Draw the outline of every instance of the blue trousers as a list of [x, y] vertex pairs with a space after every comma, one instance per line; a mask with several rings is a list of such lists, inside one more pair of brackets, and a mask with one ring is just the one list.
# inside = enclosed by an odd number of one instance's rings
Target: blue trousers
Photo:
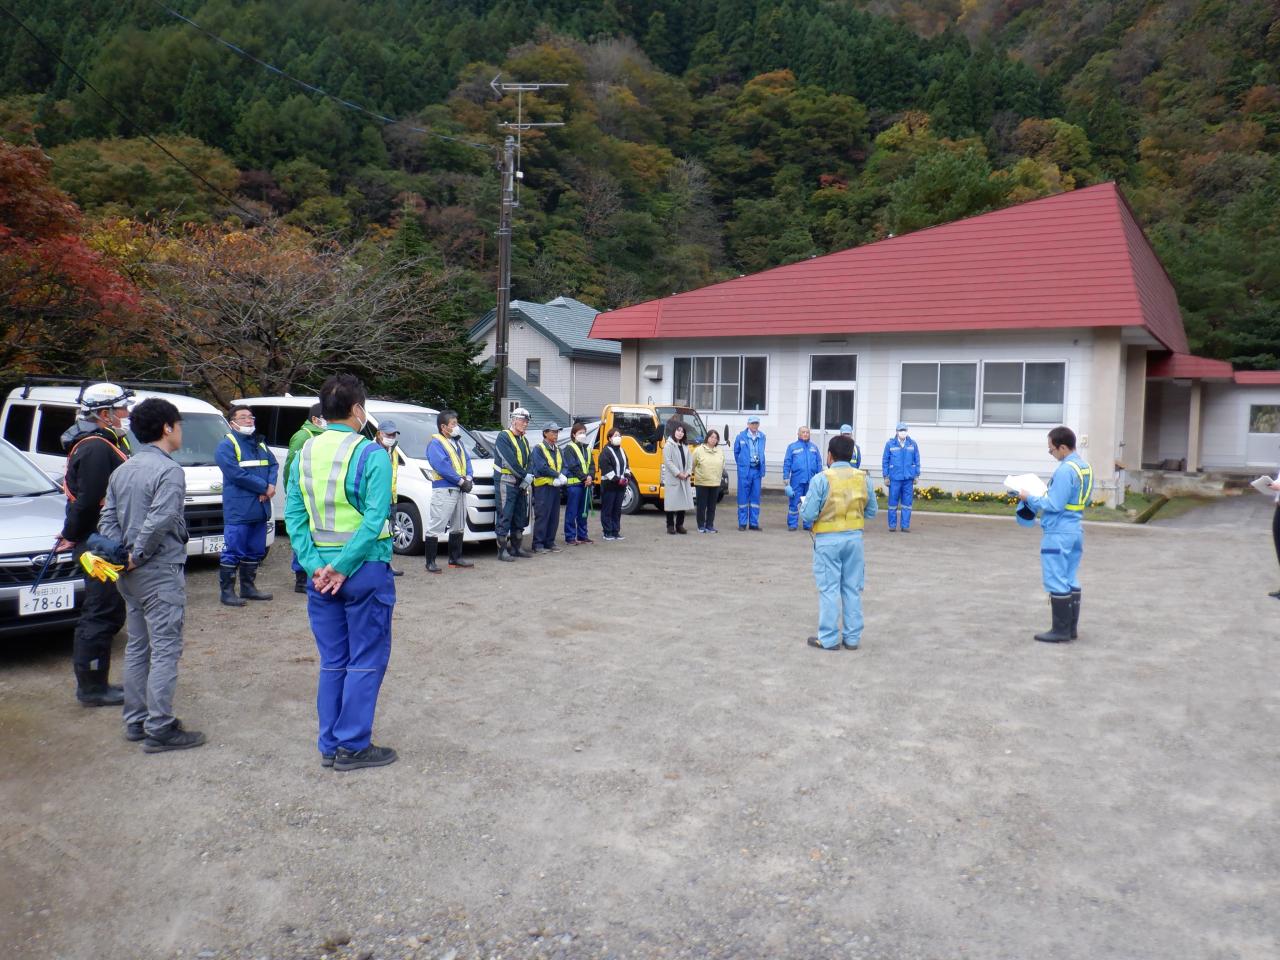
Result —
[[588, 526], [586, 514], [588, 504], [589, 488], [581, 484], [570, 484], [566, 489], [566, 496], [564, 530], [564, 536], [566, 543], [588, 539]]
[[910, 527], [910, 523], [914, 493], [914, 479], [906, 480], [890, 480], [888, 488], [888, 506], [887, 515], [888, 529], [894, 530], [897, 524], [897, 508], [901, 503], [901, 528], [907, 531]]
[[[865, 578], [862, 530], [815, 534], [813, 570], [819, 594], [819, 618], [818, 637], [824, 647], [835, 647], [842, 641], [850, 646], [858, 646], [864, 623], [861, 599]], [[840, 628], [843, 611], [843, 636]]]
[[369, 561], [344, 582], [336, 595], [321, 595], [308, 580], [308, 615], [320, 658], [320, 671], [317, 695], [319, 725], [318, 748], [322, 754], [331, 755], [339, 746], [356, 752], [369, 746], [379, 691], [390, 656], [392, 611], [396, 600], [394, 581], [388, 562]]
[[737, 480], [738, 518], [739, 525], [759, 526], [762, 474], [759, 469], [749, 469], [745, 471], [740, 471]]
[[1041, 555], [1043, 582], [1046, 591], [1051, 594], [1065, 595], [1081, 588], [1078, 578], [1078, 572], [1083, 550], [1083, 531], [1078, 524], [1061, 530], [1047, 531], [1042, 534]]
[[560, 510], [560, 488], [548, 484], [533, 487], [534, 503], [534, 520], [533, 547], [548, 548], [555, 542]]
[[496, 536], [500, 540], [512, 534], [522, 536], [525, 528], [528, 524], [528, 494], [519, 484], [506, 482], [505, 475], [495, 475], [495, 496], [496, 500], [495, 529]]
[[220, 566], [236, 566], [240, 563], [260, 563], [266, 555], [267, 520], [250, 524], [224, 524], [224, 548], [220, 557]]
[[[799, 522], [799, 499], [807, 494], [809, 480], [797, 482], [793, 477], [790, 484], [793, 491], [788, 503], [787, 524], [789, 529], [797, 529]], [[804, 529], [811, 529], [811, 525], [805, 522]]]

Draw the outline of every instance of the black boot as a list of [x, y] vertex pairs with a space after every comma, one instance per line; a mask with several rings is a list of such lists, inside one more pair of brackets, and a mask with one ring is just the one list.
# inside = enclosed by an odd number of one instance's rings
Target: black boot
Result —
[[673, 535], [676, 533], [675, 514], [673, 511], [666, 511], [666, 527], [668, 535]]
[[236, 566], [224, 566], [219, 567], [220, 587], [221, 591], [220, 600], [222, 604], [235, 607], [242, 607], [247, 605], [247, 601], [236, 596], [235, 583], [237, 570]]
[[442, 572], [436, 561], [438, 550], [438, 537], [427, 536], [425, 540], [426, 569], [428, 573], [438, 574]]
[[107, 683], [107, 669], [91, 670], [75, 669], [77, 684], [76, 698], [84, 707], [118, 706], [123, 703], [123, 688]]
[[1071, 592], [1072, 604], [1072, 608], [1070, 626], [1070, 636], [1072, 640], [1077, 639], [1078, 624], [1079, 620], [1081, 604], [1081, 590], [1077, 589]]
[[256, 587], [256, 577], [259, 563], [240, 562], [239, 566], [240, 582], [240, 597], [246, 600], [268, 601], [274, 598], [272, 594], [258, 591]]
[[497, 537], [498, 557], [499, 561], [508, 562], [513, 562], [516, 558], [513, 554], [509, 552], [509, 537]]
[[294, 593], [307, 594], [307, 585], [308, 577], [304, 571], [299, 570], [295, 572], [295, 580]]
[[474, 567], [474, 563], [464, 559], [463, 550], [464, 534], [460, 532], [452, 532], [448, 538], [449, 567], [468, 568]]
[[1042, 642], [1055, 643], [1068, 642], [1071, 638], [1071, 621], [1073, 604], [1072, 595], [1068, 594], [1050, 594], [1050, 599], [1052, 615], [1052, 628], [1047, 632], [1034, 635], [1034, 639]]
[[531, 552], [524, 550], [522, 546], [522, 541], [523, 537], [519, 535], [512, 535], [511, 540], [511, 551], [514, 556], [525, 558], [529, 558], [533, 556]]

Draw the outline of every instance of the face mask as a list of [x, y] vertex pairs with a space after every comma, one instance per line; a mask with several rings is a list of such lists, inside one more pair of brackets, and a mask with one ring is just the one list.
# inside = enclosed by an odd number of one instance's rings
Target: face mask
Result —
[[241, 435], [250, 436], [255, 432], [254, 426], [249, 425], [233, 424], [233, 429]]
[[585, 443], [585, 433], [578, 433], [573, 436], [574, 442], [580, 444]]
[[316, 425], [321, 429], [326, 429], [328, 425], [327, 421], [322, 417], [316, 419]]
[[357, 429], [358, 432], [363, 432], [368, 423], [367, 411], [364, 416], [359, 417], [359, 425]]
[[118, 432], [125, 433], [129, 431], [131, 427], [131, 418], [127, 417], [119, 419]]
[[462, 434], [462, 430], [460, 425], [455, 424], [450, 433], [450, 436], [454, 438], [460, 438]]
[[897, 435], [898, 439], [902, 440], [906, 439], [908, 435], [907, 431], [898, 431]]
[[379, 441], [386, 449], [392, 449], [396, 444], [396, 440], [389, 437], [384, 437]]
[[614, 446], [621, 446], [621, 436], [615, 436], [610, 438], [610, 444]]

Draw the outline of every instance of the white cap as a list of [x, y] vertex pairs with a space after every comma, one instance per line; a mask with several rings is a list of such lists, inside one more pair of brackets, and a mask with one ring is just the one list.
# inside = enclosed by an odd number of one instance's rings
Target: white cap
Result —
[[80, 403], [82, 411], [91, 413], [123, 407], [127, 407], [129, 399], [133, 396], [132, 392], [110, 382], [102, 382], [86, 387], [81, 396]]

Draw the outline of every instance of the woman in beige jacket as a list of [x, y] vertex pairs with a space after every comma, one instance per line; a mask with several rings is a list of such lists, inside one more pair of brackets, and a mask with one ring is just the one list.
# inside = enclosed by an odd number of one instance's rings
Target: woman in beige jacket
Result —
[[703, 444], [695, 448], [693, 455], [693, 483], [695, 494], [697, 527], [700, 533], [717, 533], [714, 523], [716, 509], [725, 468], [724, 452], [718, 447], [720, 438], [717, 431], [709, 430]]
[[687, 511], [693, 509], [693, 493], [690, 481], [692, 469], [690, 448], [686, 444], [686, 429], [683, 423], [677, 423], [672, 428], [663, 452], [662, 478], [668, 534], [685, 534], [684, 518]]

